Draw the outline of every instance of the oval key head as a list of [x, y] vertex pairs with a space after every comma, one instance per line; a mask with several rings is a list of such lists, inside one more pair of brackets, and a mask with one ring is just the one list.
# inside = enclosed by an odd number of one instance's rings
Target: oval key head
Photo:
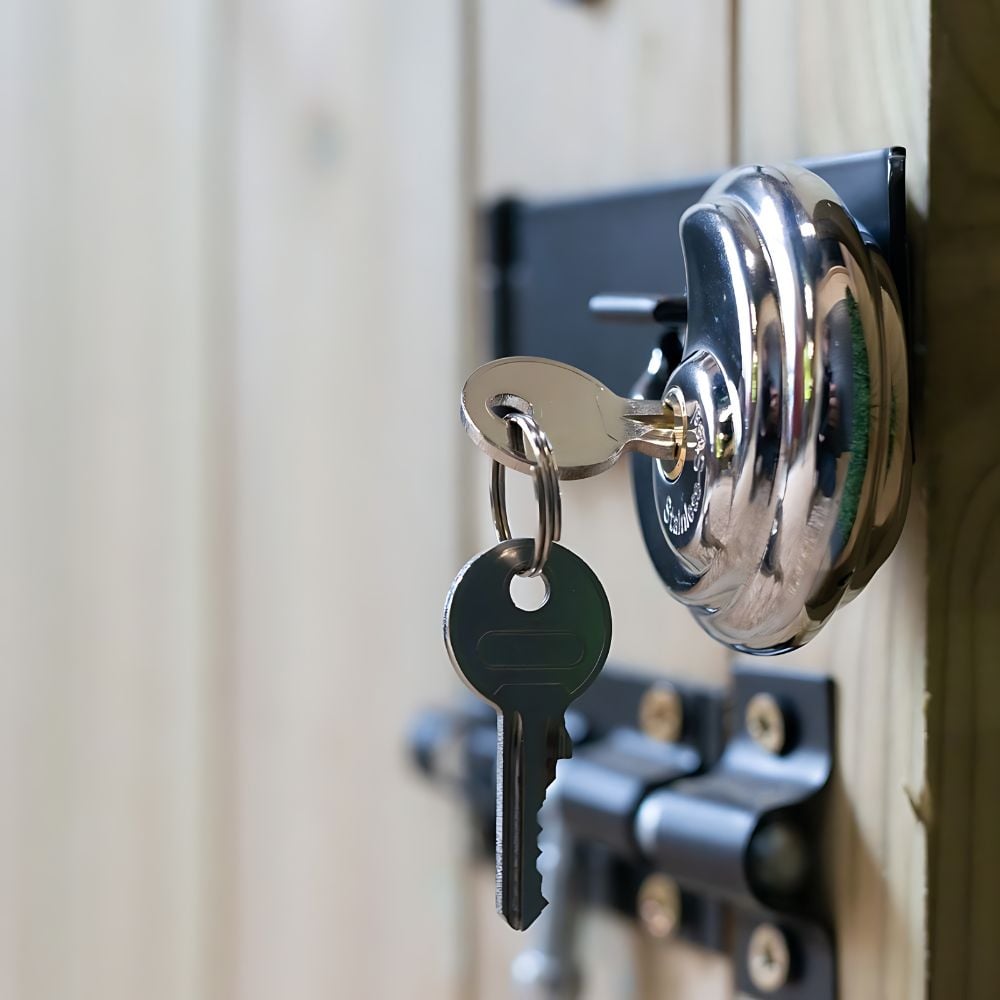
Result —
[[665, 449], [663, 456], [673, 455], [673, 414], [658, 401], [634, 400], [619, 397], [596, 378], [572, 366], [543, 358], [511, 357], [490, 362], [475, 370], [464, 385], [461, 400], [462, 421], [473, 441], [493, 459], [516, 471], [531, 473], [533, 464], [524, 454], [513, 447], [505, 414], [513, 410], [530, 414], [543, 429], [550, 442], [560, 480], [588, 478], [609, 468], [627, 447]]
[[468, 562], [453, 583], [446, 602], [443, 635], [454, 666], [467, 685], [502, 712], [515, 708], [521, 711], [530, 700], [532, 708], [561, 713], [597, 677], [610, 649], [611, 613], [605, 591], [589, 566], [571, 551], [554, 543], [543, 572], [548, 588], [548, 599], [537, 611], [523, 611], [514, 604], [509, 588], [514, 575], [528, 564], [533, 544], [531, 539], [515, 539], [499, 543]]

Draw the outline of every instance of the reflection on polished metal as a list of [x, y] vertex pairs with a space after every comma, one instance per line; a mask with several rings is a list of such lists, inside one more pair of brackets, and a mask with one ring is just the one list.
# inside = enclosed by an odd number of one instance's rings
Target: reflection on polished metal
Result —
[[687, 319], [687, 304], [685, 296], [668, 296], [644, 294], [602, 294], [591, 297], [589, 304], [590, 313], [600, 319], [620, 322], [653, 323], [664, 325], [685, 323]]
[[677, 392], [685, 407], [687, 452], [679, 472], [673, 460], [648, 463], [650, 479], [636, 478], [637, 491], [653, 490], [658, 527], [647, 528], [646, 539], [659, 573], [677, 598], [690, 606], [707, 632], [726, 644], [748, 652], [775, 653], [799, 646], [815, 634], [838, 606], [862, 589], [891, 551], [900, 535], [909, 495], [911, 459], [906, 360], [900, 304], [888, 266], [875, 244], [861, 231], [831, 187], [806, 169], [793, 167], [742, 167], [721, 178], [682, 219], [681, 234], [687, 275], [688, 322], [683, 360], [669, 376], [664, 396]]
[[617, 396], [597, 379], [569, 365], [541, 358], [507, 357], [481, 366], [470, 376], [462, 392], [461, 409], [463, 423], [473, 441], [495, 461], [520, 472], [532, 472], [534, 464], [509, 436], [506, 418], [511, 412], [529, 414], [544, 430], [551, 444], [560, 479], [570, 480], [588, 477], [607, 470], [626, 450], [638, 451], [674, 465], [685, 430], [685, 415], [663, 400], [628, 399]]
[[[528, 565], [519, 575], [533, 577], [540, 575], [547, 561], [553, 543], [561, 538], [561, 497], [558, 480], [558, 470], [547, 435], [534, 419], [526, 413], [512, 412], [505, 419], [520, 430], [522, 436], [529, 444], [536, 460], [532, 468], [535, 495], [539, 510], [539, 520], [531, 559]], [[506, 495], [504, 465], [494, 460], [491, 470], [490, 495], [491, 511], [497, 539], [501, 542], [510, 540], [512, 536], [506, 509]]]

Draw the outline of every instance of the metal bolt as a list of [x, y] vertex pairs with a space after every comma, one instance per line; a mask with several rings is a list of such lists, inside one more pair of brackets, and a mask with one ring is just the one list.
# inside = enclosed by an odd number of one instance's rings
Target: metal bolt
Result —
[[666, 939], [675, 932], [680, 922], [681, 912], [681, 897], [679, 887], [673, 879], [663, 873], [654, 873], [646, 877], [640, 887], [637, 898], [637, 908], [639, 917], [645, 929], [650, 936], [660, 939]]
[[747, 967], [750, 978], [754, 986], [763, 993], [775, 992], [785, 986], [790, 976], [791, 958], [787, 938], [779, 928], [770, 923], [762, 923], [757, 926], [751, 935], [748, 946]]
[[641, 730], [646, 736], [661, 742], [671, 743], [679, 741], [683, 730], [683, 703], [679, 692], [671, 685], [663, 683], [649, 688], [642, 696], [639, 707], [639, 722]]
[[784, 714], [776, 699], [765, 691], [754, 695], [747, 704], [745, 716], [745, 725], [752, 739], [762, 748], [773, 754], [779, 754], [784, 750], [787, 736]]
[[772, 819], [763, 822], [753, 834], [747, 847], [746, 868], [752, 884], [758, 889], [770, 893], [789, 895], [802, 888], [809, 870], [810, 854], [802, 833], [798, 828], [782, 820]]

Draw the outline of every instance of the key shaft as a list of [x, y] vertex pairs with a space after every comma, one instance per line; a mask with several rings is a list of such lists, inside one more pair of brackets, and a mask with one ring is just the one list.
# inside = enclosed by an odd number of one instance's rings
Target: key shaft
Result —
[[562, 718], [547, 717], [534, 710], [505, 712], [498, 717], [497, 779], [496, 903], [498, 911], [512, 928], [522, 930], [531, 925], [546, 905], [538, 866], [540, 825], [538, 814], [544, 802], [547, 788], [554, 779], [557, 761], [571, 755], [571, 746]]

